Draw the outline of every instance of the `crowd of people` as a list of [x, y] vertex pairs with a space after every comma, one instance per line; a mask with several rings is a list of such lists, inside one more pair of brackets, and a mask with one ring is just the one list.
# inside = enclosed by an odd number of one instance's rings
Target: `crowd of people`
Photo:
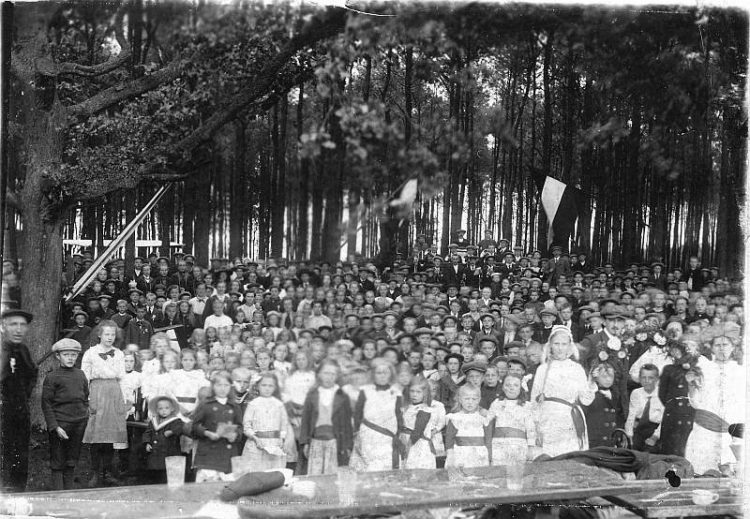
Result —
[[[637, 450], [685, 457], [699, 474], [729, 474], [734, 472], [744, 419], [743, 317], [741, 285], [691, 257], [685, 269], [658, 263], [593, 266], [584, 251], [569, 254], [560, 247], [551, 247], [549, 258], [488, 234], [476, 245], [468, 243], [462, 230], [444, 257], [420, 235], [409, 254], [381, 268], [360, 258], [334, 264], [275, 260], [213, 259], [209, 267], [198, 265], [190, 254], [136, 258], [132, 271], [117, 259], [101, 270], [85, 290], [65, 305], [63, 336], [53, 347], [59, 366], [45, 375], [41, 403], [49, 433], [52, 488], [70, 488], [83, 443], [90, 446], [93, 486], [119, 484], [125, 474], [145, 483], [166, 482], [165, 457], [179, 455], [187, 457], [186, 479], [196, 482], [226, 480], [238, 462], [252, 470], [293, 467], [297, 474], [329, 474], [346, 465], [357, 471], [516, 464], [598, 446], [627, 446]], [[27, 400], [38, 374], [23, 346], [22, 327], [34, 317], [20, 309], [3, 313], [3, 418], [10, 399]], [[3, 422], [3, 478], [20, 491], [25, 483], [24, 437], [9, 444]], [[71, 286], [94, 260], [87, 252], [73, 257]]]

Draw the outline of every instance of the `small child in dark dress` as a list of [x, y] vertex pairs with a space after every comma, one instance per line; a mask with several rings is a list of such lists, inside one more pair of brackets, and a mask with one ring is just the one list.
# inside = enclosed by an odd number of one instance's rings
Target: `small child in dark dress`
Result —
[[167, 482], [165, 458], [171, 456], [181, 456], [180, 437], [183, 433], [183, 422], [178, 415], [179, 406], [176, 400], [167, 396], [159, 396], [149, 401], [149, 411], [150, 419], [146, 430], [143, 435], [142, 441], [148, 454], [147, 463], [147, 481], [153, 484], [163, 484]]

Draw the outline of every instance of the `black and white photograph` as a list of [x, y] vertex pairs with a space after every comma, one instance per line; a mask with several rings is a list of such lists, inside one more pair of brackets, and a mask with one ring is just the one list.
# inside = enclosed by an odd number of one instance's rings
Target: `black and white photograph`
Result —
[[747, 261], [748, 63], [750, 9], [741, 2], [626, 4], [389, 0], [52, 0], [0, 2], [0, 340], [0, 517], [82, 519], [283, 519], [288, 518], [497, 519], [742, 518], [748, 499], [744, 428], [748, 397], [744, 317]]

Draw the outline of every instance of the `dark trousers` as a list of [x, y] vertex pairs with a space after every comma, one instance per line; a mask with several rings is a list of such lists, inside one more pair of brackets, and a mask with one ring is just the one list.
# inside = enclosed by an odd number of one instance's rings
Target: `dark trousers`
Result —
[[645, 441], [653, 435], [659, 425], [648, 421], [640, 422], [634, 429], [633, 436], [633, 449], [638, 451], [649, 452], [656, 449], [652, 446], [646, 445]]
[[10, 492], [24, 492], [28, 476], [29, 450], [29, 442], [31, 434], [30, 414], [27, 406], [13, 406], [3, 403], [0, 407], [0, 484]]
[[686, 409], [681, 408], [677, 411], [674, 410], [674, 406], [666, 405], [661, 425], [660, 444], [659, 453], [665, 455], [674, 455], [684, 457], [687, 440], [692, 430], [693, 423], [694, 409], [690, 407]]
[[103, 474], [107, 472], [111, 473], [114, 453], [113, 444], [94, 443], [90, 445], [91, 465], [91, 470], [96, 474]]
[[50, 468], [53, 470], [62, 470], [75, 467], [79, 459], [82, 445], [83, 436], [87, 425], [87, 420], [72, 423], [58, 422], [58, 426], [62, 428], [68, 435], [68, 440], [64, 440], [60, 438], [55, 430], [48, 431], [49, 436], [50, 458]]

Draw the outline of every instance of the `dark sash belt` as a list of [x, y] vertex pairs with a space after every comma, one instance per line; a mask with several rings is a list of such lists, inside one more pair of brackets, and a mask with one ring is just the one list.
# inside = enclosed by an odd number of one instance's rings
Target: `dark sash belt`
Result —
[[713, 412], [703, 409], [695, 409], [694, 423], [712, 432], [719, 433], [726, 433], [729, 429], [729, 423]]
[[474, 436], [455, 436], [455, 446], [486, 446], [484, 437]]
[[335, 439], [334, 429], [332, 425], [319, 425], [314, 428], [313, 434], [313, 438], [315, 439], [327, 441]]
[[180, 403], [195, 403], [197, 399], [193, 397], [177, 397], [176, 400]]
[[526, 439], [527, 437], [526, 432], [520, 429], [511, 427], [495, 427], [493, 434], [493, 438], [519, 438]]
[[273, 438], [280, 438], [280, 431], [258, 431], [254, 433], [257, 438], [266, 438], [264, 439]]
[[361, 424], [379, 433], [392, 438], [392, 469], [399, 469], [400, 459], [400, 451], [402, 447], [401, 443], [398, 441], [397, 434], [383, 427], [373, 423], [366, 419], [364, 419]]
[[571, 417], [582, 449], [583, 447], [583, 443], [585, 436], [585, 422], [582, 411], [577, 405], [562, 399], [554, 397], [547, 397], [545, 396], [543, 400], [563, 404], [571, 408]]
[[[436, 455], [436, 451], [432, 438], [429, 438], [425, 436], [423, 436], [419, 439], [423, 439], [427, 441], [429, 445], [431, 451], [433, 455]], [[402, 427], [399, 432], [405, 434], [410, 435], [413, 431], [413, 429], [406, 427]]]

